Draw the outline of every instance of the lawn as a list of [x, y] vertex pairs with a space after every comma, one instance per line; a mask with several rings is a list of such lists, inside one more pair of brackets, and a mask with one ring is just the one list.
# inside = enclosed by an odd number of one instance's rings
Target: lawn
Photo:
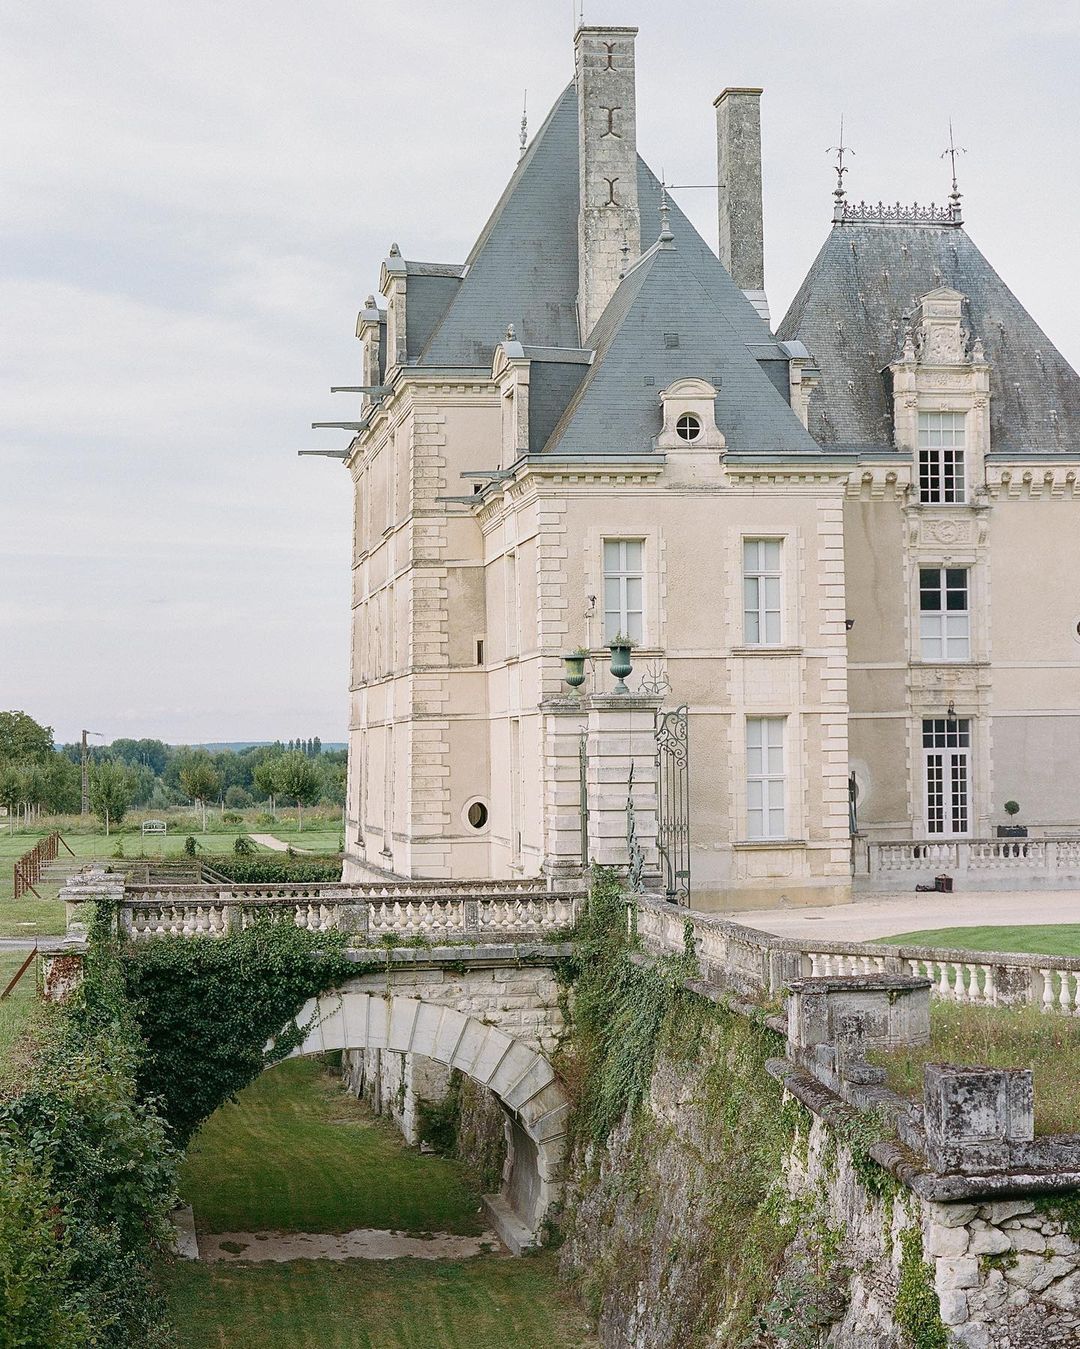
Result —
[[[11, 1078], [17, 1075], [18, 1065], [12, 1056], [12, 1049], [28, 1028], [40, 1004], [37, 997], [36, 970], [32, 965], [25, 973], [10, 996], [0, 1003], [0, 1098]], [[29, 953], [25, 951], [0, 951], [0, 993], [4, 990]]]
[[931, 1002], [931, 1043], [870, 1057], [887, 1068], [888, 1084], [894, 1091], [922, 1099], [923, 1065], [928, 1062], [980, 1065], [990, 1067], [1029, 1067], [1034, 1071], [1035, 1129], [1037, 1134], [1080, 1132], [1080, 1032], [1074, 1019], [1028, 1007], [1004, 1008], [975, 1007], [939, 1000]]
[[181, 1192], [194, 1209], [198, 1230], [209, 1232], [260, 1230], [338, 1232], [364, 1227], [410, 1231], [445, 1231], [476, 1235], [487, 1226], [479, 1211], [479, 1196], [469, 1187], [458, 1164], [406, 1148], [397, 1130], [386, 1120], [377, 1117], [341, 1087], [338, 1074], [316, 1059], [297, 1059], [267, 1071], [243, 1092], [236, 1103], [224, 1106], [203, 1126], [192, 1145], [182, 1171]]
[[583, 1313], [559, 1287], [553, 1255], [524, 1258], [482, 1257], [466, 1262], [401, 1260], [388, 1262], [297, 1261], [285, 1264], [230, 1266], [175, 1263], [163, 1275], [181, 1349], [206, 1349], [221, 1345], [251, 1345], [263, 1349], [551, 1349], [571, 1349], [597, 1343], [588, 1336]]
[[1069, 924], [959, 927], [914, 931], [876, 939], [881, 944], [916, 946], [931, 946], [970, 950], [1080, 956], [1080, 923]]
[[[316, 816], [311, 827], [298, 832], [295, 812], [280, 814], [277, 822], [266, 826], [255, 824], [253, 811], [241, 826], [225, 826], [211, 817], [208, 832], [192, 831], [192, 820], [186, 816], [170, 823], [167, 837], [142, 837], [138, 823], [127, 823], [107, 836], [101, 831], [61, 820], [61, 835], [78, 859], [112, 858], [120, 847], [127, 858], [154, 857], [181, 858], [189, 832], [196, 841], [200, 856], [231, 852], [237, 835], [251, 832], [268, 834], [297, 849], [321, 853], [338, 853], [341, 840], [340, 825]], [[43, 881], [36, 886], [41, 900], [28, 893], [17, 902], [13, 900], [13, 862], [32, 848], [50, 829], [45, 827], [30, 832], [0, 830], [0, 937], [62, 935], [67, 928], [63, 905], [57, 902], [58, 883]], [[61, 844], [59, 860], [69, 859]]]

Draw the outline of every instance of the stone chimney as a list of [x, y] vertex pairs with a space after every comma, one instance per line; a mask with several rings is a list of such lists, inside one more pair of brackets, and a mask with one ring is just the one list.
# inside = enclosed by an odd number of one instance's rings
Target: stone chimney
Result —
[[635, 71], [634, 41], [638, 30], [632, 27], [582, 27], [575, 35], [575, 74], [578, 99], [580, 204], [578, 232], [579, 260], [578, 320], [581, 340], [584, 344], [619, 283], [620, 272], [641, 254], [637, 182]]
[[717, 121], [717, 155], [719, 194], [719, 255], [722, 263], [768, 324], [769, 317], [764, 285], [760, 104], [761, 88], [727, 88], [715, 101]]

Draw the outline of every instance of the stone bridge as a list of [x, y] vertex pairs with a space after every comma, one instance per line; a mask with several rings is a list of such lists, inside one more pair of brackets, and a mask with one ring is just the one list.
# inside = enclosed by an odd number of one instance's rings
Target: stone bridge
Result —
[[[116, 902], [118, 936], [136, 943], [170, 936], [213, 941], [267, 916], [285, 917], [310, 931], [346, 930], [358, 974], [339, 988], [305, 1004], [295, 1019], [307, 1036], [292, 1056], [341, 1051], [349, 1086], [391, 1110], [410, 1142], [418, 1142], [418, 1103], [444, 1095], [454, 1069], [489, 1090], [503, 1111], [507, 1153], [500, 1193], [484, 1197], [495, 1227], [515, 1254], [537, 1244], [545, 1213], [558, 1196], [569, 1111], [568, 1097], [549, 1059], [564, 1029], [554, 965], [569, 948], [556, 939], [576, 918], [582, 895], [547, 891], [541, 882], [425, 882], [235, 886], [171, 885], [141, 886], [100, 870], [74, 876], [61, 893], [68, 905], [69, 929], [78, 947], [82, 903], [106, 897]], [[46, 956], [45, 986], [61, 996], [72, 977], [70, 948]]]
[[395, 1116], [409, 1142], [419, 1142], [418, 1109], [421, 1100], [437, 1100], [446, 1092], [451, 1071], [456, 1069], [490, 1091], [503, 1110], [507, 1152], [501, 1192], [484, 1198], [501, 1238], [516, 1254], [534, 1245], [548, 1207], [558, 1197], [570, 1102], [549, 1060], [563, 1027], [554, 962], [566, 948], [559, 945], [529, 943], [502, 946], [455, 946], [429, 949], [397, 948], [387, 952], [357, 951], [353, 956], [366, 964], [375, 956], [385, 961], [384, 969], [366, 971], [336, 990], [306, 1004], [297, 1017], [298, 1025], [311, 1027], [294, 1056], [341, 1050], [349, 1085]]

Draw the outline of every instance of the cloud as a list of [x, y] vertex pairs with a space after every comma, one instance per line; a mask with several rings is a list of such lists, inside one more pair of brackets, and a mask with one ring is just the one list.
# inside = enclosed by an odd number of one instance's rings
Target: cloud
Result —
[[[393, 239], [408, 256], [461, 262], [513, 169], [524, 88], [533, 131], [572, 74], [570, 2], [375, 0], [187, 0], [179, 7], [124, 0], [41, 0], [0, 14], [0, 80], [5, 90], [5, 133], [0, 143], [0, 306], [4, 395], [0, 409], [0, 705], [24, 706], [70, 734], [87, 721], [107, 732], [223, 738], [305, 734], [341, 739], [346, 721], [351, 486], [339, 463], [296, 459], [295, 448], [346, 440], [308, 427], [347, 411], [328, 385], [359, 382], [355, 316]], [[1061, 169], [1080, 158], [1080, 93], [1074, 78], [1080, 23], [1073, 0], [1019, 6], [919, 0], [900, 8], [848, 0], [821, 0], [810, 19], [787, 0], [685, 0], [660, 8], [643, 0], [589, 0], [588, 21], [638, 24], [639, 147], [676, 182], [714, 181], [713, 97], [727, 84], [764, 83], [767, 276], [774, 315], [781, 314], [830, 226], [830, 157], [841, 112], [854, 148], [852, 194], [939, 200], [948, 183], [940, 154], [952, 114], [966, 155], [962, 180], [972, 235], [1068, 357], [1080, 361], [1080, 315], [1069, 226], [1080, 205], [1080, 185]], [[709, 239], [716, 235], [713, 193], [690, 191], [679, 199]]]

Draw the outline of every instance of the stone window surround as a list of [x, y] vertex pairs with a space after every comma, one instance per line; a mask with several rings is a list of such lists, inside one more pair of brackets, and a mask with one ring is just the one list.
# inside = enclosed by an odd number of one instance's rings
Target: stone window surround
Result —
[[[752, 703], [740, 708], [729, 719], [729, 748], [731, 768], [732, 800], [728, 841], [733, 848], [747, 850], [789, 849], [805, 846], [805, 811], [803, 786], [804, 770], [802, 713], [799, 708]], [[749, 835], [747, 784], [748, 779], [747, 722], [755, 718], [777, 718], [784, 722], [784, 805], [786, 834], [784, 838], [754, 838]]]
[[[908, 547], [908, 660], [911, 665], [960, 667], [983, 663], [989, 659], [988, 586], [988, 562], [985, 549], [968, 545], [948, 553], [936, 548]], [[969, 649], [967, 657], [961, 659], [927, 658], [922, 655], [920, 592], [920, 572], [921, 568], [963, 569], [968, 572]]]
[[[797, 575], [791, 570], [797, 563], [800, 551], [800, 531], [796, 529], [784, 530], [771, 529], [764, 525], [755, 529], [751, 524], [730, 533], [726, 549], [726, 564], [728, 575], [732, 580], [728, 597], [729, 612], [726, 618], [729, 634], [728, 647], [732, 655], [749, 656], [796, 654], [802, 650], [802, 623]], [[745, 636], [743, 604], [744, 552], [746, 543], [755, 540], [772, 540], [781, 544], [781, 640], [777, 643], [749, 643]]]
[[642, 639], [636, 645], [637, 650], [662, 652], [665, 645], [665, 616], [661, 603], [661, 587], [662, 528], [653, 525], [638, 529], [614, 522], [609, 525], [596, 525], [589, 528], [583, 541], [583, 572], [586, 583], [586, 595], [597, 597], [586, 620], [588, 632], [587, 644], [590, 650], [604, 648], [604, 540], [640, 540], [643, 545], [642, 569], [643, 575], [642, 598]]
[[[790, 631], [786, 609], [786, 596], [789, 588], [786, 584], [786, 534], [770, 532], [755, 535], [747, 534], [741, 535], [743, 596], [741, 634], [741, 645], [756, 652], [763, 650], [787, 648], [790, 644], [784, 640]], [[749, 543], [775, 543], [779, 545], [778, 585], [779, 591], [779, 634], [776, 641], [772, 642], [762, 639], [753, 642], [746, 633], [746, 618], [745, 583], [751, 576], [758, 580], [767, 573], [760, 570], [748, 572], [746, 566], [746, 548]], [[758, 605], [759, 617], [764, 610], [759, 590]]]

